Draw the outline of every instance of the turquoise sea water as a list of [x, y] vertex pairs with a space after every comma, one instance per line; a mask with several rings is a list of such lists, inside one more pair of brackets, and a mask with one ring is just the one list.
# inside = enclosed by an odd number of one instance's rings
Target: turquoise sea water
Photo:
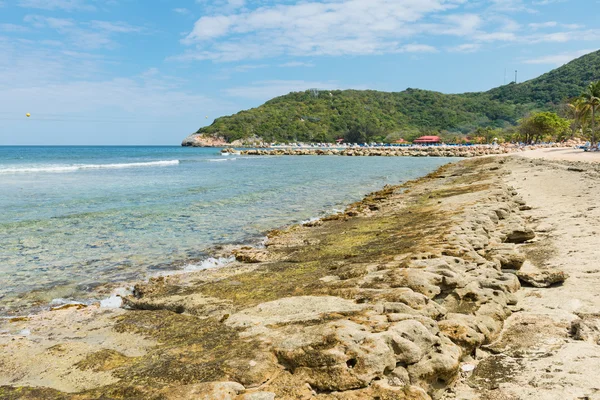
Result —
[[208, 249], [219, 244], [251, 242], [262, 237], [267, 230], [330, 213], [389, 183], [396, 184], [428, 173], [451, 160], [439, 158], [333, 157], [317, 156], [295, 157], [265, 157], [221, 156], [218, 149], [170, 147], [0, 147], [0, 314], [22, 311], [34, 303], [43, 304], [55, 298], [81, 300], [95, 297], [94, 288], [107, 283], [138, 280], [161, 271], [176, 269], [210, 256]]

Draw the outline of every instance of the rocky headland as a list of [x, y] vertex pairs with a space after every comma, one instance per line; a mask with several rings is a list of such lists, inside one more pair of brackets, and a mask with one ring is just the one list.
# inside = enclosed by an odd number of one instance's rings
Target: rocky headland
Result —
[[[517, 379], [523, 376], [539, 377], [540, 370], [525, 365], [563, 356], [560, 349], [585, 343], [588, 355], [598, 355], [598, 319], [591, 304], [549, 317], [531, 304], [533, 299], [552, 299], [557, 288], [564, 291], [550, 302], [558, 309], [573, 296], [569, 265], [548, 262], [557, 252], [552, 235], [556, 227], [539, 219], [547, 217], [544, 200], [528, 196], [529, 184], [543, 186], [549, 194], [578, 196], [572, 187], [559, 191], [547, 180], [537, 181], [538, 175], [575, 181], [585, 174], [595, 184], [585, 186], [589, 196], [597, 195], [597, 169], [525, 160], [514, 157], [484, 157], [449, 164], [423, 178], [398, 186], [389, 186], [348, 207], [343, 213], [269, 233], [265, 248], [241, 247], [232, 251], [237, 261], [223, 268], [153, 279], [135, 286], [134, 294], [124, 299], [126, 308], [113, 310], [96, 306], [62, 308], [42, 314], [3, 321], [0, 331], [0, 399], [394, 399], [512, 399], [521, 386], [532, 385], [532, 392], [549, 393], [553, 367], [534, 383]], [[577, 283], [600, 276], [590, 265], [575, 270]], [[588, 384], [560, 392], [563, 399], [579, 391], [593, 394], [593, 380]], [[573, 221], [598, 222], [569, 216], [563, 222], [581, 230]], [[566, 371], [557, 380], [565, 389], [570, 375]], [[593, 285], [588, 286], [589, 295], [579, 302], [593, 302]], [[576, 213], [596, 213], [595, 209]], [[597, 235], [583, 230], [582, 235]]]
[[211, 135], [194, 133], [188, 136], [183, 140], [181, 145], [184, 147], [263, 147], [267, 145], [261, 139], [255, 136], [233, 141], [231, 143], [226, 141], [224, 137], [217, 135]]

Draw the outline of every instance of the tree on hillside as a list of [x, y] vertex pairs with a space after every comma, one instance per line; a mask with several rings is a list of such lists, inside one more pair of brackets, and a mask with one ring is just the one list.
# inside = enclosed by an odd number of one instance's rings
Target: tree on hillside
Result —
[[596, 81], [589, 84], [584, 93], [580, 97], [582, 102], [586, 108], [590, 110], [591, 114], [591, 143], [593, 147], [596, 143], [595, 120], [597, 110], [600, 106], [600, 81]]
[[503, 134], [503, 130], [499, 128], [493, 128], [488, 126], [484, 128], [480, 127], [474, 131], [470, 133], [470, 136], [483, 138], [484, 143], [493, 143], [496, 139], [500, 139]]
[[347, 143], [368, 143], [372, 141], [382, 141], [385, 136], [385, 132], [381, 128], [371, 121], [372, 122], [357, 122], [351, 125], [346, 133], [345, 132], [344, 138]]
[[539, 112], [526, 117], [519, 121], [518, 131], [520, 140], [526, 143], [535, 143], [544, 140], [556, 140], [558, 137], [569, 129], [570, 125], [569, 121], [560, 117], [555, 113], [551, 112]]

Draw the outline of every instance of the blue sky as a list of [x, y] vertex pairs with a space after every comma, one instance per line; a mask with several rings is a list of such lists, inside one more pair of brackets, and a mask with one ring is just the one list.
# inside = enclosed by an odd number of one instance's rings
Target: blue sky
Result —
[[503, 84], [506, 69], [508, 82], [519, 69], [519, 80], [531, 79], [579, 56], [600, 48], [600, 22], [597, 18], [599, 0], [279, 0], [0, 0], [0, 144], [179, 144], [183, 137], [216, 118], [258, 105], [275, 96], [309, 88], [334, 89], [352, 88], [400, 91], [409, 87], [435, 90], [450, 93], [485, 90]]

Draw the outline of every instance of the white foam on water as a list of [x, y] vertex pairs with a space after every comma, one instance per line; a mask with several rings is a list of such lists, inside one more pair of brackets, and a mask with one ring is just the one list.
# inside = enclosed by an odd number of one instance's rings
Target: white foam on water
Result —
[[113, 295], [117, 295], [123, 297], [131, 295], [133, 295], [133, 288], [131, 287], [121, 287], [114, 290]]
[[0, 174], [23, 173], [59, 173], [74, 172], [82, 170], [111, 169], [137, 168], [144, 167], [162, 167], [178, 165], [181, 162], [178, 160], [162, 160], [158, 161], [127, 163], [103, 164], [86, 164], [64, 165], [50, 165], [41, 167], [30, 167], [16, 168], [12, 167], [6, 168], [0, 168]]
[[100, 301], [100, 307], [103, 308], [114, 309], [119, 308], [122, 306], [123, 302], [122, 297], [118, 295], [114, 294], [107, 298]]
[[264, 236], [257, 245], [256, 247], [260, 249], [266, 248], [267, 244], [269, 241], [269, 240], [268, 236]]
[[122, 307], [123, 302], [122, 298], [133, 294], [133, 288], [129, 287], [121, 287], [116, 289], [112, 292], [111, 296], [100, 301], [100, 307], [103, 308], [114, 309]]
[[238, 159], [236, 158], [229, 158], [225, 159], [209, 159], [206, 161], [213, 162], [221, 162], [234, 161]]
[[197, 264], [189, 264], [184, 267], [183, 272], [189, 272], [198, 271], [220, 267], [224, 266], [235, 261], [235, 257], [231, 257], [209, 258]]

